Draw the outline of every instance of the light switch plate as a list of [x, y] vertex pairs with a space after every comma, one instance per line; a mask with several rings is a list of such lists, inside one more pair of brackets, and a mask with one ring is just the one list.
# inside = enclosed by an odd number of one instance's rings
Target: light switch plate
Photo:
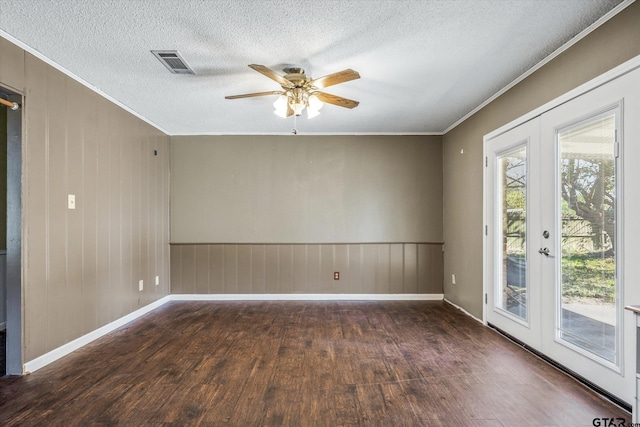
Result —
[[143, 286], [143, 280], [139, 280], [139, 291], [143, 291], [144, 284]]
[[75, 199], [75, 195], [71, 194], [69, 194], [68, 197], [68, 209], [75, 209], [76, 207]]

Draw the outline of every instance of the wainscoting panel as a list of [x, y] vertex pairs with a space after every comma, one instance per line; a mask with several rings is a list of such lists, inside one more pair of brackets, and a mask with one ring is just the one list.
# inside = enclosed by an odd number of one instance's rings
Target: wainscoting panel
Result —
[[[171, 294], [289, 294], [294, 293], [361, 294], [443, 294], [443, 260], [442, 243], [359, 243], [355, 244], [171, 244]], [[334, 272], [339, 272], [340, 280], [334, 280]]]

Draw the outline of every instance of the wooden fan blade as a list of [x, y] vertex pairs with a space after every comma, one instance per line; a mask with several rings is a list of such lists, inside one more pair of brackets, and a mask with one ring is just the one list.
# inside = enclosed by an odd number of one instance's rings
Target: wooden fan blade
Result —
[[262, 96], [273, 95], [279, 95], [284, 93], [281, 91], [269, 91], [267, 92], [252, 93], [246, 94], [229, 96], [225, 96], [225, 99], [234, 99], [245, 98]]
[[359, 104], [359, 102], [338, 96], [322, 92], [314, 92], [320, 101], [342, 107], [351, 109], [357, 107]]
[[256, 64], [250, 64], [249, 67], [259, 72], [269, 78], [277, 82], [282, 86], [288, 88], [292, 88], [294, 87], [293, 83], [277, 73], [265, 66]]
[[345, 82], [352, 80], [359, 79], [360, 77], [359, 73], [351, 69], [348, 69], [312, 80], [310, 83], [310, 85], [320, 89], [324, 88]]

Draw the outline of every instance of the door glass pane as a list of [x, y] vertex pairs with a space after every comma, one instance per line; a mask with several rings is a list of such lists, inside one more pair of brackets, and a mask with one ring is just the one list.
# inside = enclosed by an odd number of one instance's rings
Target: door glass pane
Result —
[[559, 201], [562, 228], [561, 251], [561, 313], [559, 325], [559, 337], [611, 362], [616, 364], [616, 322], [617, 318], [616, 291], [616, 186], [615, 135], [616, 116], [614, 111], [571, 126], [558, 133], [561, 182]]
[[497, 157], [500, 188], [500, 212], [499, 217], [501, 233], [500, 279], [498, 283], [499, 288], [497, 306], [526, 321], [527, 317], [526, 234], [527, 224], [526, 220], [527, 184], [527, 156], [526, 147], [523, 146]]

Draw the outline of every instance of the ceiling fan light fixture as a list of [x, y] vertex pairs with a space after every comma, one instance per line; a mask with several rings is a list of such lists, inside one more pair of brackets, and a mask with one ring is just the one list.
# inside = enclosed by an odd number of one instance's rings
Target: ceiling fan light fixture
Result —
[[320, 109], [322, 108], [323, 104], [315, 94], [308, 95], [307, 106], [307, 115], [308, 119], [314, 118], [320, 114]]
[[304, 88], [300, 87], [296, 87], [287, 93], [290, 95], [289, 100], [290, 106], [296, 116], [300, 116], [307, 105], [307, 101], [308, 97], [307, 92]]
[[273, 104], [273, 105], [275, 109], [274, 114], [279, 115], [277, 116], [285, 118], [287, 117], [288, 97], [284, 94], [279, 96]]
[[318, 111], [323, 107], [323, 103], [320, 100], [315, 94], [311, 94], [308, 98], [308, 105], [309, 109], [315, 110]]
[[280, 84], [282, 91], [270, 91], [244, 94], [240, 95], [225, 96], [226, 99], [236, 99], [279, 94], [273, 105], [275, 109], [274, 113], [279, 116], [285, 118], [292, 115], [301, 116], [306, 107], [309, 120], [318, 115], [324, 103], [328, 103], [337, 106], [350, 109], [357, 107], [359, 103], [349, 99], [319, 91], [321, 89], [348, 81], [360, 78], [359, 72], [349, 69], [327, 75], [318, 79], [311, 79], [301, 68], [289, 68], [284, 71], [288, 74], [283, 76], [262, 65], [250, 64], [249, 67]]
[[276, 100], [273, 104], [273, 106], [277, 109], [284, 109], [286, 110], [288, 99], [286, 95], [282, 94]]
[[306, 107], [304, 103], [305, 102], [297, 101], [296, 101], [291, 103], [291, 108], [293, 109], [294, 113], [296, 116], [300, 116], [305, 108]]

